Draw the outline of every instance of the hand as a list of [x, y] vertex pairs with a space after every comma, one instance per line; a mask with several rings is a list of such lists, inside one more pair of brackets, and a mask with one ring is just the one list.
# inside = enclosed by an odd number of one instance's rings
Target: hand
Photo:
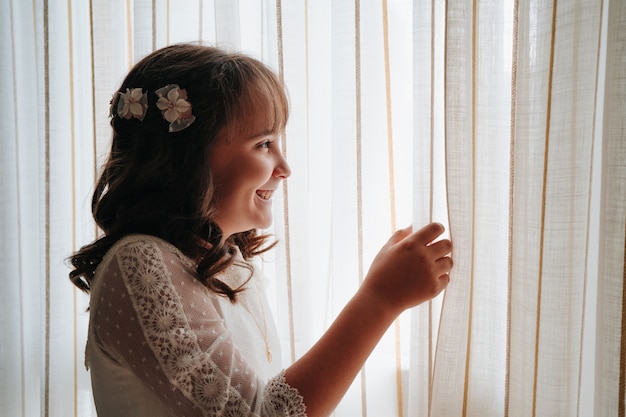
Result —
[[440, 223], [431, 223], [415, 233], [411, 233], [411, 228], [402, 229], [394, 233], [374, 259], [361, 289], [369, 294], [373, 301], [380, 303], [386, 309], [392, 309], [396, 315], [406, 309], [422, 303], [438, 295], [449, 283], [449, 273], [453, 265], [451, 257], [452, 243], [447, 238], [434, 242], [445, 230]]
[[363, 284], [319, 341], [286, 371], [285, 378], [290, 385], [296, 387], [305, 400], [308, 416], [328, 416], [337, 405], [372, 351], [392, 323], [402, 311], [436, 296], [445, 288], [449, 281], [448, 274], [453, 264], [449, 255], [453, 247], [449, 240], [433, 241], [445, 231], [442, 225], [433, 223], [413, 234], [410, 227], [394, 233], [375, 258]]

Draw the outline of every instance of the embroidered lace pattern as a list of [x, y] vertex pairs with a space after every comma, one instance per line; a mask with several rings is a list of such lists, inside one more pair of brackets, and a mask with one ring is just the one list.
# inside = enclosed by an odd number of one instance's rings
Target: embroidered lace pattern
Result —
[[[302, 398], [297, 391], [286, 383], [283, 371], [275, 378], [269, 381], [265, 388], [265, 398], [269, 398], [268, 405], [268, 411], [265, 415], [286, 416], [306, 416], [306, 407]], [[298, 400], [295, 400], [294, 395], [298, 396]]]
[[[112, 351], [122, 356], [137, 375], [166, 402], [168, 407], [178, 415], [227, 416], [306, 416], [305, 405], [297, 390], [286, 383], [283, 372], [263, 384], [232, 341], [229, 330], [225, 328], [218, 312], [210, 301], [211, 294], [191, 276], [193, 269], [191, 262], [172, 246], [155, 238], [135, 236], [117, 247], [114, 255], [116, 260], [105, 274], [108, 278], [109, 274], [123, 281], [107, 304], [101, 296], [97, 319], [99, 338], [110, 344]], [[121, 313], [132, 306], [134, 317]], [[117, 310], [120, 320], [111, 320]], [[138, 341], [136, 331], [143, 336]], [[115, 278], [110, 283], [115, 284]]]

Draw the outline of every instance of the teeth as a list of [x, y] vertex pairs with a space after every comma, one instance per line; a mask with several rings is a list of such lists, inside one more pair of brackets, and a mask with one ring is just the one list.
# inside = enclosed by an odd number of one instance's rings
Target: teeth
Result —
[[271, 198], [273, 192], [270, 190], [259, 190], [255, 193], [257, 193], [257, 195], [263, 199], [267, 200]]

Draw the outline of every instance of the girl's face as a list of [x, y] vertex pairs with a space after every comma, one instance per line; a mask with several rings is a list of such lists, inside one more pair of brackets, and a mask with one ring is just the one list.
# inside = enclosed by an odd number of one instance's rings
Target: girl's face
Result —
[[214, 220], [222, 231], [224, 239], [233, 234], [256, 228], [262, 229], [267, 228], [272, 224], [272, 197], [283, 179], [290, 175], [290, 169], [281, 151], [279, 134], [271, 131], [272, 121], [263, 114], [258, 114], [254, 117], [248, 118], [241, 117], [239, 123], [235, 122], [223, 129], [217, 136], [209, 152], [209, 161], [213, 175], [214, 193], [213, 205], [216, 210]]

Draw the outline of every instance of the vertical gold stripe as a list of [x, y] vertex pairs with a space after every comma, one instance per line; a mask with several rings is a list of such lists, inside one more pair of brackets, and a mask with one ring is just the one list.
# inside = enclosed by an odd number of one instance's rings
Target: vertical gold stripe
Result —
[[585, 318], [587, 314], [587, 291], [589, 276], [589, 248], [591, 216], [592, 196], [594, 164], [594, 159], [596, 135], [597, 105], [599, 86], [599, 76], [600, 70], [603, 23], [603, 11], [604, 1], [599, 1], [599, 22], [597, 36], [598, 36], [596, 58], [594, 89], [594, 96], [592, 126], [591, 138], [590, 161], [588, 188], [587, 213], [585, 245], [585, 259], [583, 289], [580, 345], [579, 350], [579, 365], [578, 386], [576, 416], [580, 417], [580, 411], [582, 391], [582, 377], [583, 359], [585, 332]]
[[[443, 54], [443, 97], [444, 117], [443, 119], [444, 145], [447, 149], [447, 127], [448, 122], [447, 113], [448, 103], [447, 95], [448, 73], [447, 69], [448, 55], [448, 32], [449, 10], [448, 0], [444, 0], [444, 11]], [[438, 352], [435, 347], [433, 363], [433, 369], [430, 378], [429, 398], [428, 415], [431, 416], [434, 385], [434, 375], [437, 369], [438, 357]], [[448, 194], [450, 189], [448, 185], [449, 177], [446, 173], [445, 180], [446, 201], [451, 201]], [[446, 150], [444, 153], [444, 170], [448, 173], [448, 155]], [[445, 307], [446, 297], [444, 296], [439, 315], [440, 323]], [[448, 219], [450, 219], [450, 206], [448, 203], [446, 208]], [[434, 35], [435, 31], [435, 21], [433, 16], [432, 24], [433, 26], [431, 30]], [[452, 231], [451, 227], [449, 231], [450, 238], [453, 242]], [[436, 344], [438, 345], [440, 333], [438, 331]], [[430, 311], [431, 319], [429, 326], [432, 326], [432, 311]], [[434, 10], [435, 6], [433, 3], [432, 8], [433, 8], [432, 15], [435, 16]], [[434, 56], [434, 47], [431, 55]], [[431, 64], [433, 69], [435, 64]], [[434, 46], [434, 41], [432, 41]]]
[[[291, 248], [289, 218], [289, 202], [288, 181], [283, 181], [284, 226], [285, 234], [284, 238], [285, 244], [285, 267], [287, 286], [288, 307], [289, 321], [290, 347], [291, 361], [295, 363], [295, 333], [294, 328], [293, 305], [292, 271], [291, 262]], [[276, 7], [277, 29], [278, 57], [278, 65], [280, 82], [284, 84], [283, 30], [282, 23], [282, 4], [281, 0], [276, 0]], [[285, 156], [287, 155], [287, 149], [286, 140], [282, 140], [282, 149]]]
[[547, 98], [545, 137], [544, 161], [543, 174], [541, 218], [540, 228], [541, 232], [539, 247], [539, 261], [537, 299], [537, 309], [535, 343], [535, 355], [533, 389], [532, 412], [532, 417], [536, 416], [537, 399], [539, 362], [539, 351], [540, 339], [541, 317], [542, 285], [543, 275], [544, 251], [547, 186], [549, 155], [550, 133], [552, 94], [555, 46], [557, 7], [557, 0], [553, 0], [550, 55]]
[[[390, 205], [391, 227], [391, 231], [395, 232], [397, 228], [395, 192], [395, 178], [393, 130], [390, 65], [389, 48], [388, 4], [387, 0], [382, 0], [383, 33], [384, 59], [385, 81], [386, 103], [387, 135], [388, 161], [389, 179]], [[397, 408], [399, 417], [403, 417], [402, 369], [401, 356], [401, 331], [400, 320], [397, 318], [394, 324], [395, 346], [395, 354], [397, 397]]]
[[358, 265], [358, 274], [359, 284], [362, 283], [364, 274], [363, 269], [363, 230], [362, 207], [362, 133], [361, 129], [362, 125], [361, 114], [362, 110], [361, 93], [361, 54], [360, 31], [360, 0], [355, 0], [354, 8], [355, 12], [355, 109], [356, 160], [356, 180], [357, 216], [357, 243]]
[[[278, 66], [278, 73], [280, 81], [284, 84], [284, 68], [283, 45], [283, 36], [282, 13], [282, 0], [276, 0], [276, 9], [277, 31], [277, 40], [278, 48], [277, 52]], [[286, 145], [283, 140], [283, 151], [286, 151]]]
[[[444, 0], [444, 15], [445, 24], [443, 46], [444, 63], [443, 64], [443, 75], [444, 81], [443, 90], [443, 99], [444, 115], [443, 119], [444, 145], [447, 148], [448, 123], [447, 110], [447, 95], [448, 73], [447, 69], [448, 67], [448, 31], [449, 9], [448, 0]], [[449, 180], [447, 174], [445, 179], [446, 201], [450, 201], [448, 193], [450, 188], [448, 185]], [[448, 171], [448, 159], [447, 150], [444, 153], [444, 163], [446, 174]], [[448, 219], [450, 219], [450, 204], [446, 205]], [[452, 238], [452, 231], [451, 226], [449, 232], [450, 240], [454, 241]]]
[[365, 363], [361, 369], [360, 375], [361, 389], [361, 401], [362, 413], [362, 417], [367, 417], [368, 413], [367, 412], [368, 409], [367, 404], [367, 388], [366, 390], [367, 385], [366, 368]]
[[[98, 120], [96, 109], [96, 80], [95, 57], [95, 40], [93, 0], [90, 0], [89, 5], [90, 33], [91, 63], [91, 74], [92, 110], [92, 131], [93, 155], [92, 153], [93, 161], [93, 174], [94, 184], [96, 183], [98, 176], [98, 152], [97, 129], [97, 118]], [[97, 224], [94, 221], [94, 239], [99, 237], [100, 231]]]
[[430, 33], [430, 117], [429, 123], [430, 149], [429, 161], [430, 167], [429, 190], [429, 221], [433, 222], [434, 204], [434, 165], [435, 123], [435, 110], [434, 112], [435, 101], [435, 35], [436, 0], [431, 0]]
[[391, 228], [394, 233], [397, 227], [396, 222], [395, 187], [395, 177], [394, 162], [393, 141], [392, 118], [391, 84], [390, 75], [389, 40], [388, 29], [387, 4], [387, 0], [383, 0], [383, 28], [384, 34], [383, 38], [384, 44], [384, 55], [385, 81], [386, 103], [387, 137], [388, 158], [389, 176], [390, 200]]
[[[308, 11], [309, 9], [308, 0], [305, 0], [304, 8], [305, 8], [305, 80], [306, 109], [305, 112], [305, 121], [307, 152], [307, 158], [310, 154], [309, 152], [310, 142], [310, 95], [309, 56], [309, 16]], [[328, 275], [329, 279], [331, 278], [330, 272]], [[328, 286], [328, 291], [330, 291], [330, 286]], [[291, 286], [290, 288], [290, 294], [291, 292]]]
[[512, 296], [513, 274], [513, 249], [515, 186], [515, 152], [517, 101], [517, 90], [518, 44], [519, 2], [519, 0], [515, 0], [514, 5], [512, 47], [511, 86], [510, 123], [510, 143], [509, 158], [510, 162], [509, 183], [508, 237], [508, 271], [506, 338], [505, 379], [504, 402], [504, 417], [509, 417], [510, 390], [511, 328], [511, 312]]
[[199, 17], [198, 26], [198, 42], [201, 43], [203, 39], [203, 20], [204, 22], [203, 13], [203, 0], [199, 0], [199, 4], [198, 9], [199, 7], [198, 14], [198, 19]]
[[466, 358], [463, 403], [463, 417], [467, 416], [468, 412], [469, 392], [471, 365], [472, 328], [473, 320], [474, 286], [475, 278], [475, 242], [476, 238], [475, 234], [476, 210], [476, 154], [477, 126], [476, 116], [477, 82], [477, 41], [478, 35], [477, 31], [478, 9], [477, 0], [472, 0], [472, 34], [471, 69], [472, 73], [471, 78], [471, 84], [472, 88], [471, 97], [471, 118], [472, 152], [471, 156], [472, 160], [471, 175], [472, 186], [471, 195], [471, 249], [469, 291], [469, 300], [468, 323], [466, 347]]
[[[93, 177], [95, 182], [97, 175], [97, 128], [96, 105], [96, 86], [95, 63], [95, 51], [94, 28], [93, 0], [89, 0], [89, 4], [90, 44], [91, 58], [91, 76], [92, 112], [91, 110], [92, 122], [93, 162]], [[94, 225], [94, 236], [97, 237], [98, 233], [98, 229], [97, 225]]]
[[626, 336], [626, 228], [625, 226], [624, 235], [624, 256], [622, 259], [623, 276], [622, 283], [622, 331], [620, 337], [619, 360], [619, 390], [618, 397], [619, 399], [617, 407], [617, 417], [624, 417], [626, 414]]
[[434, 363], [433, 340], [434, 338], [433, 331], [434, 333], [433, 324], [433, 303], [431, 299], [428, 303], [428, 389], [427, 396], [428, 394], [427, 415], [430, 416], [431, 414], [433, 385]]
[[[75, 93], [74, 89], [73, 28], [72, 0], [67, 0], [68, 36], [68, 52], [69, 80], [70, 122], [70, 136], [71, 160], [70, 164], [71, 176], [71, 193], [72, 239], [72, 252], [76, 251], [76, 180], [75, 123]], [[73, 400], [74, 416], [78, 416], [78, 376], [77, 325], [77, 298], [76, 293], [77, 289], [74, 287], [72, 291], [72, 298], [73, 312], [72, 323], [73, 327], [72, 331], [73, 337], [73, 385], [74, 393]]]
[[132, 13], [131, 0], [126, 0], [126, 23], [127, 29], [126, 27], [127, 33], [127, 56], [128, 68], [132, 67], [133, 63], [133, 58], [134, 54], [133, 47], [133, 30]]
[[[434, 122], [435, 113], [434, 109], [435, 103], [435, 30], [436, 5], [435, 0], [431, 0], [430, 33], [430, 96], [429, 135], [430, 139], [429, 160], [430, 169], [429, 188], [429, 222], [433, 222], [434, 204], [434, 168], [435, 120]], [[433, 336], [433, 302], [429, 299], [428, 304], [428, 366], [427, 411], [429, 417], [431, 415], [434, 367]]]
[[397, 392], [396, 397], [397, 407], [398, 413], [398, 417], [403, 417], [403, 402], [404, 404], [403, 395], [402, 368], [401, 353], [401, 327], [400, 318], [396, 319], [394, 324], [395, 346], [396, 385]]
[[166, 45], [170, 45], [170, 0], [166, 0], [166, 11], [165, 15], [166, 21]]
[[44, 157], [45, 161], [44, 166], [44, 176], [45, 190], [44, 194], [45, 214], [45, 223], [44, 227], [45, 233], [44, 241], [45, 263], [45, 343], [44, 366], [45, 373], [44, 378], [44, 398], [43, 411], [44, 417], [49, 417], [50, 389], [50, 283], [50, 233], [51, 229], [50, 222], [51, 218], [50, 211], [50, 108], [49, 75], [50, 68], [49, 55], [49, 5], [48, 0], [43, 0], [43, 13], [44, 59], [44, 128], [45, 134]]
[[[73, 324], [73, 363], [74, 393], [73, 404], [75, 417], [79, 417], [78, 402], [78, 393], [79, 389], [78, 382], [78, 364], [80, 363], [79, 359], [78, 340], [78, 333], [77, 329], [78, 325], [77, 319], [78, 309], [78, 305], [77, 294], [78, 288], [74, 287], [72, 291], [73, 316], [72, 320]], [[73, 226], [75, 230], [76, 219], [74, 217], [72, 222]], [[77, 249], [73, 246], [72, 254]]]
[[[355, 0], [354, 4], [355, 34], [355, 120], [356, 150], [356, 170], [357, 226], [357, 257], [358, 275], [359, 285], [362, 284], [364, 275], [363, 268], [363, 230], [362, 207], [362, 151], [361, 112], [362, 108], [361, 95], [361, 54], [360, 31], [360, 0]], [[360, 373], [362, 417], [367, 417], [367, 390], [366, 367], [364, 363]]]
[[[70, 107], [69, 111], [70, 121], [70, 146], [71, 156], [70, 169], [72, 178], [71, 179], [71, 210], [72, 220], [74, 221], [76, 217], [76, 200], [75, 196], [76, 192], [76, 169], [75, 162], [76, 158], [75, 145], [75, 107], [74, 74], [73, 43], [72, 0], [67, 0], [68, 32], [68, 57], [69, 55], [68, 65], [69, 69], [68, 73], [69, 77], [69, 102]], [[75, 249], [76, 243], [76, 234], [75, 225], [73, 222], [72, 227], [72, 248]]]

